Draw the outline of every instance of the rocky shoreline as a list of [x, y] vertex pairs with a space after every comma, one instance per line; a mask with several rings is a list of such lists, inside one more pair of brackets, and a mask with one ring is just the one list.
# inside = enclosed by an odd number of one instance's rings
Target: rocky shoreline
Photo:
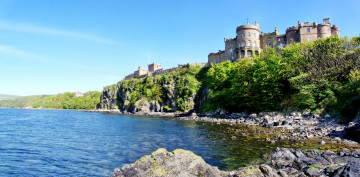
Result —
[[169, 152], [161, 148], [151, 154], [143, 157], [134, 163], [126, 165], [120, 169], [116, 168], [111, 176], [112, 177], [145, 176], [161, 177], [162, 176], [173, 176], [186, 177], [201, 176], [216, 177], [220, 176], [235, 177], [251, 176], [254, 177], [279, 177], [296, 176], [294, 177], [311, 176], [360, 176], [360, 151], [358, 150], [351, 152], [345, 149], [336, 153], [331, 151], [324, 151], [324, 152], [309, 150], [311, 151], [306, 151], [284, 148], [276, 148], [266, 159], [266, 163], [263, 164], [239, 168], [236, 170], [228, 172], [219, 170], [219, 169], [208, 164], [200, 157], [189, 151], [179, 149]]
[[271, 132], [287, 132], [282, 134], [275, 134], [274, 138], [268, 140], [272, 143], [276, 143], [273, 139], [277, 141], [299, 141], [316, 138], [319, 139], [321, 144], [331, 143], [344, 144], [357, 150], [351, 152], [346, 149], [337, 152], [333, 152], [328, 150], [323, 152], [311, 150], [307, 151], [288, 148], [278, 148], [268, 155], [267, 162], [260, 165], [245, 167], [229, 172], [221, 171], [217, 168], [205, 163], [203, 159], [189, 151], [181, 150], [176, 150], [171, 152], [161, 149], [153, 153], [149, 156], [145, 156], [133, 164], [127, 165], [120, 169], [115, 169], [112, 176], [218, 176], [270, 176], [274, 177], [279, 176], [360, 176], [360, 164], [359, 138], [360, 122], [357, 118], [353, 122], [343, 123], [335, 119], [329, 115], [321, 116], [308, 113], [292, 113], [288, 114], [278, 113], [262, 113], [256, 114], [236, 113], [228, 114], [224, 113], [202, 114], [180, 114], [174, 113], [152, 112], [123, 113], [117, 110], [110, 110], [102, 111], [96, 110], [92, 112], [145, 116], [166, 117], [189, 121], [209, 122], [213, 124], [227, 124], [231, 126], [242, 125], [246, 125], [246, 127], [258, 126], [265, 127]]
[[[320, 138], [324, 140], [323, 144], [326, 141], [337, 143], [341, 142], [346, 144], [353, 145], [357, 144], [354, 140], [358, 140], [356, 134], [352, 136], [346, 136], [347, 130], [355, 129], [353, 131], [359, 131], [360, 120], [356, 118], [353, 122], [345, 123], [335, 119], [329, 115], [322, 116], [310, 113], [293, 113], [287, 114], [270, 112], [270, 113], [249, 114], [243, 113], [237, 113], [227, 114], [220, 111], [216, 113], [208, 114], [198, 114], [194, 113], [190, 114], [178, 113], [150, 112], [135, 112], [137, 113], [122, 112], [118, 110], [90, 110], [87, 112], [94, 112], [116, 114], [161, 117], [168, 117], [181, 120], [205, 122], [220, 124], [224, 123], [232, 125], [244, 124], [248, 126], [260, 126], [273, 129], [277, 129], [284, 133], [286, 131], [291, 132], [286, 135], [279, 135], [274, 139], [279, 140], [284, 140], [297, 141], [315, 138]], [[344, 136], [348, 139], [343, 139]]]

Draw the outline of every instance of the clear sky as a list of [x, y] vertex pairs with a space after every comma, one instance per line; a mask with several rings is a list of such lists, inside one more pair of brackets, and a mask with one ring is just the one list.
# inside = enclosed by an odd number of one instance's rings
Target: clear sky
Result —
[[224, 37], [236, 37], [235, 30], [237, 25], [246, 24], [247, 18], [251, 24], [258, 20], [262, 32], [274, 32], [275, 25], [283, 35], [287, 27], [297, 25], [297, 21], [304, 21], [321, 23], [324, 17], [330, 17], [332, 23], [338, 25], [342, 36], [358, 36], [360, 32], [360, 0], [331, 0], [273, 1], [265, 0], [251, 1], [227, 0], [124, 0], [0, 0], [0, 94], [30, 95], [41, 94], [55, 94], [69, 91], [74, 92], [84, 92], [92, 90], [102, 91], [103, 86], [114, 84], [121, 80], [124, 76], [136, 70], [139, 64], [146, 67], [150, 57], [150, 62], [162, 63], [163, 68], [175, 67], [179, 64], [198, 62], [207, 62], [208, 53], [224, 49]]

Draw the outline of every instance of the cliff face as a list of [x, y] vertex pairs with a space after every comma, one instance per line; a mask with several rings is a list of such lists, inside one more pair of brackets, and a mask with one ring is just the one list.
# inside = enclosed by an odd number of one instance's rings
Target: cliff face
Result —
[[128, 112], [132, 113], [141, 112], [190, 112], [197, 111], [206, 98], [207, 90], [202, 87], [202, 83], [196, 78], [197, 73], [202, 69], [202, 67], [196, 66], [185, 66], [183, 67], [171, 72], [153, 77], [137, 78], [121, 81], [114, 85], [108, 86], [104, 88], [100, 99], [100, 108], [109, 110], [112, 109], [118, 109], [123, 112]]

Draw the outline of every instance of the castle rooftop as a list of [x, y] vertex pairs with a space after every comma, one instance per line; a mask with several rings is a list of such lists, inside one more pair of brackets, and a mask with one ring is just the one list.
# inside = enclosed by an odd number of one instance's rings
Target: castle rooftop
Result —
[[238, 30], [249, 29], [254, 29], [260, 32], [260, 28], [258, 26], [254, 25], [246, 24], [248, 25], [243, 25], [239, 26], [236, 28], [236, 32], [240, 31]]

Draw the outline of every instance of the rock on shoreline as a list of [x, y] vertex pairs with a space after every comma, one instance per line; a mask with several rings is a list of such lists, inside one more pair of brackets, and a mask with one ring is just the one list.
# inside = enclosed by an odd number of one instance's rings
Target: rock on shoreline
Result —
[[[257, 114], [237, 113], [227, 114], [222, 112], [210, 114], [198, 114], [194, 113], [190, 114], [178, 113], [152, 112], [135, 112], [137, 113], [122, 112], [117, 109], [112, 110], [94, 110], [88, 112], [95, 112], [117, 114], [162, 117], [170, 117], [182, 120], [198, 121], [203, 122], [218, 123], [216, 124], [225, 123], [235, 125], [239, 124], [254, 125], [270, 128], [280, 128], [292, 130], [292, 135], [288, 137], [284, 137], [285, 139], [294, 140], [302, 140], [316, 138], [332, 137], [334, 140], [338, 140], [344, 136], [349, 128], [355, 125], [360, 126], [360, 121], [351, 122], [347, 124], [343, 124], [329, 115], [321, 116], [309, 113], [294, 113], [286, 114], [274, 112], [265, 112]], [[355, 140], [359, 140], [355, 137], [351, 136], [347, 136], [348, 139]], [[344, 142], [348, 144], [353, 144], [356, 142], [345, 140]]]
[[155, 177], [168, 176], [189, 177], [196, 176], [203, 176], [214, 177], [223, 176], [234, 177], [251, 176], [256, 177], [264, 176], [269, 177], [292, 176], [360, 176], [360, 151], [355, 151], [351, 152], [345, 149], [336, 153], [331, 151], [327, 151], [323, 152], [310, 150], [311, 151], [304, 151], [295, 149], [281, 148], [275, 149], [268, 158], [266, 163], [259, 165], [244, 167], [238, 169], [230, 172], [222, 171], [215, 167], [209, 165], [200, 157], [190, 151], [178, 149], [171, 152], [169, 152], [162, 148], [161, 148], [151, 154], [143, 157], [134, 163], [132, 164], [126, 165], [120, 169], [116, 168], [111, 176], [116, 177], [141, 176], [151, 176]]

